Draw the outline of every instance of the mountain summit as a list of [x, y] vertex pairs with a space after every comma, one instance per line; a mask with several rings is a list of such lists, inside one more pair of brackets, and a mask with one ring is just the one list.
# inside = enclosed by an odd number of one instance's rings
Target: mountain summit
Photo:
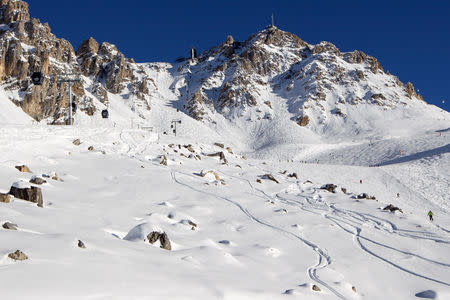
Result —
[[[294, 34], [269, 26], [243, 42], [236, 41], [229, 35], [223, 43], [204, 52], [195, 58], [186, 59], [173, 63], [155, 63], [139, 64], [124, 56], [115, 45], [104, 42], [99, 44], [94, 38], [89, 38], [80, 45], [76, 52], [70, 43], [53, 35], [48, 24], [43, 24], [37, 19], [30, 18], [27, 3], [19, 0], [1, 0], [0, 13], [0, 92], [37, 121], [45, 120], [49, 124], [68, 124], [68, 108], [67, 85], [60, 80], [73, 75], [82, 81], [73, 85], [72, 90], [78, 109], [75, 113], [74, 119], [99, 118], [101, 109], [109, 108], [115, 111], [111, 118], [127, 119], [136, 118], [152, 123], [155, 116], [154, 107], [164, 107], [156, 112], [165, 115], [168, 109], [176, 109], [208, 126], [220, 123], [227, 130], [242, 130], [245, 136], [255, 136], [255, 132], [265, 131], [264, 135], [282, 135], [287, 131], [289, 136], [308, 137], [334, 137], [387, 132], [389, 128], [388, 122], [405, 120], [400, 126], [423, 126], [425, 120], [436, 118], [437, 108], [426, 104], [410, 82], [404, 84], [395, 76], [384, 70], [377, 59], [360, 51], [342, 52], [329, 42], [322, 42], [316, 45], [309, 44]], [[40, 70], [44, 75], [43, 85], [38, 86], [31, 85], [30, 74]], [[260, 143], [253, 140], [253, 146]], [[420, 122], [410, 120], [419, 118]]]

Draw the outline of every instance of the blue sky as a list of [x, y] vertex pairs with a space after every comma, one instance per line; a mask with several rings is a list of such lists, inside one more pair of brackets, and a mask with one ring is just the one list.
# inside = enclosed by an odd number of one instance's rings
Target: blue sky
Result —
[[100, 42], [105, 41], [116, 44], [126, 56], [134, 58], [137, 62], [170, 61], [187, 54], [190, 47], [194, 46], [201, 52], [224, 41], [228, 34], [241, 41], [269, 25], [271, 13], [275, 14], [275, 23], [280, 29], [294, 33], [309, 43], [317, 43], [325, 40], [333, 43], [342, 51], [360, 50], [377, 58], [385, 69], [396, 75], [404, 82], [411, 81], [428, 102], [450, 111], [450, 0], [411, 1], [381, 0], [300, 1], [241, 1], [164, 1], [131, 0], [127, 1], [101, 0], [56, 1], [52, 0], [28, 0], [31, 16], [49, 23], [53, 33], [70, 41], [76, 50], [83, 40], [91, 36]]

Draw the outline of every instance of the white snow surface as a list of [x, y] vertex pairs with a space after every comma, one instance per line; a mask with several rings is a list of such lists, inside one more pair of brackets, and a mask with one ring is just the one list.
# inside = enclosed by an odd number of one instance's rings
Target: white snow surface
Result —
[[[183, 116], [171, 107], [153, 105], [152, 132], [117, 124], [112, 120], [91, 119], [86, 125], [79, 121], [74, 127], [60, 126], [5, 124], [0, 125], [0, 189], [5, 193], [14, 182], [26, 182], [34, 176], [56, 172], [63, 181], [49, 179], [43, 186], [44, 207], [15, 198], [9, 203], [0, 203], [0, 223], [10, 222], [18, 225], [18, 231], [0, 229], [0, 278], [2, 299], [361, 299], [450, 299], [450, 207], [449, 203], [450, 161], [450, 130], [441, 119], [418, 131], [406, 127], [400, 136], [374, 136], [370, 139], [327, 143], [323, 140], [302, 144], [286, 143], [249, 151], [236, 131], [226, 134]], [[150, 244], [146, 237], [151, 231], [166, 232], [171, 242], [172, 251], [161, 249], [158, 242]], [[177, 136], [161, 134], [175, 116], [182, 119]], [[201, 170], [214, 170], [225, 184], [200, 176]], [[22, 250], [29, 258], [24, 261], [14, 261], [7, 256], [16, 250]], [[228, 164], [205, 154], [224, 151]], [[403, 212], [390, 213], [381, 209], [389, 204], [400, 207]], [[328, 183], [337, 184], [336, 194], [319, 188]], [[376, 196], [376, 200], [355, 199], [360, 192]], [[26, 164], [33, 173], [21, 173], [13, 166]], [[232, 147], [234, 155], [212, 143], [219, 142]], [[428, 209], [435, 213], [434, 223], [427, 220]], [[264, 174], [272, 174], [279, 184], [264, 178]], [[166, 166], [160, 164], [162, 154], [170, 163]], [[83, 240], [86, 249], [76, 247], [79, 240]], [[71, 141], [79, 137], [82, 145], [76, 146]], [[185, 146], [190, 144], [196, 153], [191, 153]], [[317, 285], [322, 291], [312, 291], [312, 285]], [[296, 172], [298, 179], [286, 175]]]

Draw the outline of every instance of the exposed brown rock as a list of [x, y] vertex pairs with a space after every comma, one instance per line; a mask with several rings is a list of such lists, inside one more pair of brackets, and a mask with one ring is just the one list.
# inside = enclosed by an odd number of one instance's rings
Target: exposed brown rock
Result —
[[315, 291], [321, 291], [321, 290], [318, 286], [314, 284], [312, 287], [312, 290]]
[[11, 195], [2, 193], [0, 193], [0, 203], [9, 203], [11, 198]]
[[162, 154], [160, 164], [163, 165], [167, 166], [167, 158], [164, 154], [163, 156]]
[[15, 252], [8, 254], [8, 257], [14, 260], [22, 261], [28, 259], [28, 256], [26, 254], [19, 250], [16, 250]]
[[75, 139], [72, 143], [77, 146], [79, 146], [81, 143], [80, 139]]
[[10, 194], [17, 198], [35, 203], [40, 207], [43, 207], [43, 201], [42, 192], [40, 188], [33, 186], [27, 188], [23, 188], [17, 187], [13, 185], [10, 190]]
[[171, 244], [169, 239], [166, 233], [165, 232], [161, 234], [159, 238], [160, 240], [161, 245], [160, 248], [162, 248], [166, 250], [171, 250]]
[[31, 173], [31, 170], [25, 165], [21, 165], [19, 166], [15, 166], [15, 168], [21, 172], [27, 173]]
[[160, 233], [155, 231], [151, 232], [151, 233], [147, 235], [147, 240], [148, 238], [149, 243], [154, 244], [160, 237]]
[[297, 119], [297, 124], [301, 126], [305, 126], [309, 124], [309, 117], [306, 115], [304, 115], [298, 118]]

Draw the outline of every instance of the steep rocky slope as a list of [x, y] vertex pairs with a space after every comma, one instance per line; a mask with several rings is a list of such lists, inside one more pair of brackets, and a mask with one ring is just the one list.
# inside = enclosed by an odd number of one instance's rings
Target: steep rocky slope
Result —
[[[68, 41], [58, 38], [52, 34], [48, 23], [42, 24], [38, 19], [30, 18], [28, 5], [25, 1], [7, 0], [0, 0], [0, 79], [1, 85], [8, 97], [32, 117], [38, 121], [45, 119], [52, 124], [68, 122], [67, 110], [68, 106], [67, 84], [59, 81], [64, 77], [81, 77], [82, 81], [73, 86], [74, 101], [82, 111], [89, 115], [93, 115], [96, 111], [96, 107], [103, 108], [108, 102], [108, 93], [130, 95], [135, 95], [141, 107], [149, 110], [148, 99], [147, 79], [138, 73], [139, 69], [133, 60], [127, 59], [119, 52], [115, 46], [107, 43], [98, 44], [91, 38], [84, 42], [76, 52]], [[44, 75], [42, 86], [35, 86], [31, 84], [30, 75], [40, 70]]]
[[[68, 123], [67, 84], [59, 81], [69, 73], [82, 79], [81, 83], [73, 85], [74, 102], [79, 105], [74, 120], [85, 114], [100, 119], [100, 110], [113, 105], [115, 118], [127, 120], [138, 118], [158, 127], [154, 119], [166, 119], [178, 110], [198, 121], [198, 125], [237, 133], [252, 149], [267, 146], [278, 136], [278, 142], [316, 141], [324, 138], [376, 134], [386, 134], [389, 122], [405, 120], [400, 126], [423, 126], [436, 117], [437, 108], [426, 104], [410, 82], [405, 84], [382, 68], [377, 59], [359, 51], [342, 52], [328, 41], [313, 46], [293, 34], [269, 26], [241, 43], [228, 36], [225, 42], [202, 53], [198, 58], [181, 60], [176, 63], [157, 63], [139, 64], [126, 57], [113, 45], [106, 42], [99, 43], [92, 38], [85, 40], [75, 52], [70, 42], [53, 36], [49, 26], [36, 19], [30, 19], [27, 2], [15, 0], [0, 0], [0, 91], [33, 118], [53, 124]], [[30, 76], [34, 71], [42, 71], [45, 77], [42, 87], [31, 85]], [[156, 107], [157, 113], [150, 111]]]

